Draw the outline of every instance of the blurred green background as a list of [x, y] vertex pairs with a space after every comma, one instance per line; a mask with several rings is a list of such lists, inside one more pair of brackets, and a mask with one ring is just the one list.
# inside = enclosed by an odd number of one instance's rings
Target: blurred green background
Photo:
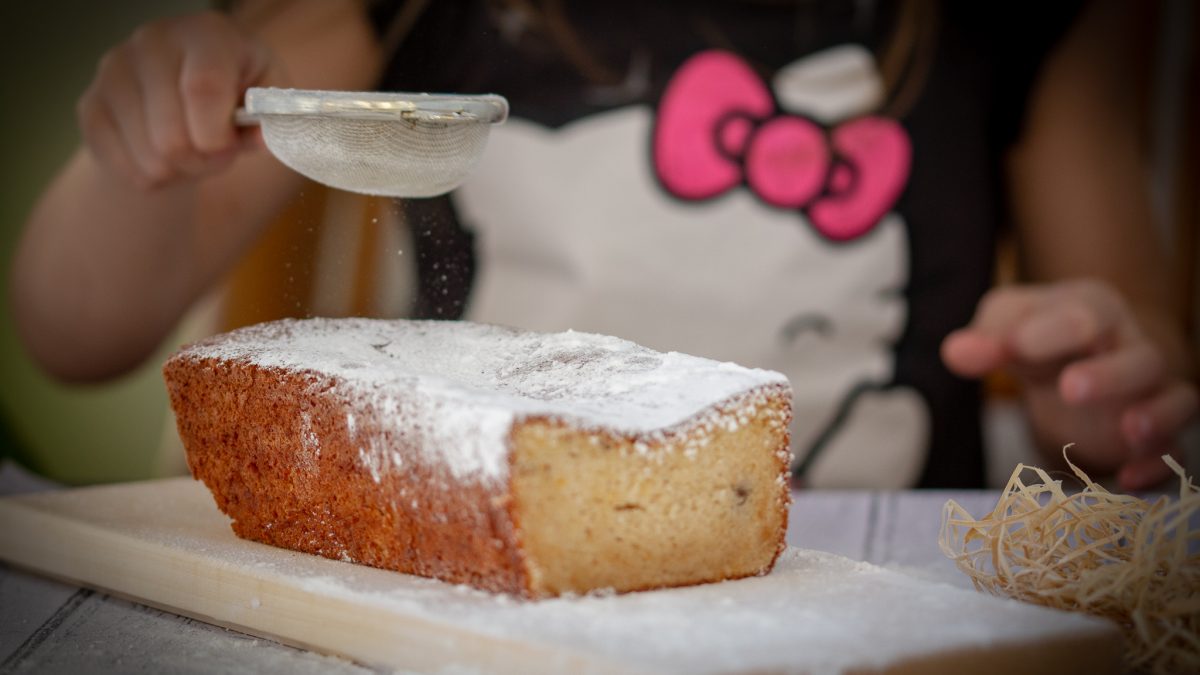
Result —
[[3, 453], [38, 473], [72, 484], [139, 479], [163, 472], [157, 455], [166, 421], [165, 391], [159, 368], [173, 340], [135, 372], [111, 384], [71, 388], [54, 383], [37, 371], [17, 341], [9, 307], [9, 269], [21, 227], [40, 189], [79, 142], [74, 120], [75, 102], [91, 78], [100, 54], [130, 34], [135, 26], [151, 18], [203, 9], [209, 5], [197, 0], [140, 0], [111, 3], [91, 2], [39, 3], [11, 1], [0, 3], [0, 24], [4, 33], [1, 60], [4, 103], [0, 117], [0, 145], [8, 156], [0, 169], [0, 270], [4, 292], [0, 296], [0, 427]]

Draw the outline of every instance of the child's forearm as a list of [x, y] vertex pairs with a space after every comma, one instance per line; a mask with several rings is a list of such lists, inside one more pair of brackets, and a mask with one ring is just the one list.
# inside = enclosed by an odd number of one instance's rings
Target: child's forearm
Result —
[[[180, 183], [154, 190], [144, 190], [107, 171], [80, 149], [43, 195], [30, 217], [12, 267], [11, 299], [18, 332], [33, 358], [51, 374], [66, 380], [94, 380], [117, 374], [140, 362], [157, 346], [192, 302], [205, 291], [250, 243], [290, 191], [296, 179], [259, 157], [248, 156], [220, 177]], [[229, 188], [243, 180], [259, 186], [257, 191]]]
[[148, 22], [106, 53], [77, 108], [84, 144], [44, 193], [29, 218], [12, 269], [11, 292], [18, 333], [37, 362], [52, 375], [69, 380], [93, 380], [119, 374], [141, 361], [156, 347], [192, 302], [217, 281], [300, 186], [300, 179], [254, 143], [255, 135], [234, 127], [234, 109], [247, 86], [274, 86], [322, 89], [358, 89], [373, 86], [383, 59], [363, 4], [354, 0], [297, 0], [279, 2], [241, 2], [231, 15], [208, 12]]

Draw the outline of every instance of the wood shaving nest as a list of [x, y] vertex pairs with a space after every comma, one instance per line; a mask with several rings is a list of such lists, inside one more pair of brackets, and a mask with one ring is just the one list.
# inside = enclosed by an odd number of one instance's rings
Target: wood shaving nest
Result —
[[[978, 590], [1064, 610], [1079, 611], [1113, 620], [1124, 629], [1127, 667], [1157, 673], [1200, 673], [1200, 492], [1177, 462], [1165, 455], [1163, 459], [1180, 478], [1179, 499], [1163, 497], [1151, 502], [1129, 495], [1110, 493], [1068, 460], [1067, 464], [1084, 485], [1083, 490], [1069, 494], [1042, 469], [1018, 464], [992, 513], [977, 520], [952, 499], [944, 507], [939, 546], [973, 582]], [[1028, 470], [1042, 480], [1029, 485], [1020, 478]]]

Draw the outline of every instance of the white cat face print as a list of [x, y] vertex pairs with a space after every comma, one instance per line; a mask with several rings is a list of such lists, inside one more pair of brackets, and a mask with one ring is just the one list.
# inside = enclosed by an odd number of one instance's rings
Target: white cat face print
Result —
[[807, 485], [903, 487], [915, 483], [923, 464], [928, 432], [927, 407], [916, 391], [894, 385], [894, 345], [907, 320], [904, 290], [909, 274], [906, 224], [892, 208], [906, 181], [911, 153], [903, 128], [892, 119], [862, 114], [882, 97], [871, 55], [854, 45], [806, 57], [777, 72], [772, 89], [734, 55], [715, 51], [698, 53], [678, 68], [657, 108], [640, 105], [614, 109], [552, 129], [516, 117], [493, 130], [488, 149], [471, 178], [453, 197], [461, 222], [477, 234], [478, 274], [465, 318], [543, 330], [572, 329], [614, 334], [660, 350], [675, 350], [781, 371], [790, 377], [796, 395], [792, 445]]

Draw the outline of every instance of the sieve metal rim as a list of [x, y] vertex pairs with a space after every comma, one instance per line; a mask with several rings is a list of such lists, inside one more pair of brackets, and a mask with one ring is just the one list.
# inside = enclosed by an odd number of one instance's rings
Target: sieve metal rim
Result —
[[501, 123], [508, 117], [508, 103], [503, 97], [491, 94], [475, 95], [396, 92], [365, 92], [306, 90], [266, 87], [255, 87], [247, 90], [245, 97], [245, 112], [253, 117], [279, 115], [335, 117], [353, 119], [402, 120], [448, 123], [464, 122]]

